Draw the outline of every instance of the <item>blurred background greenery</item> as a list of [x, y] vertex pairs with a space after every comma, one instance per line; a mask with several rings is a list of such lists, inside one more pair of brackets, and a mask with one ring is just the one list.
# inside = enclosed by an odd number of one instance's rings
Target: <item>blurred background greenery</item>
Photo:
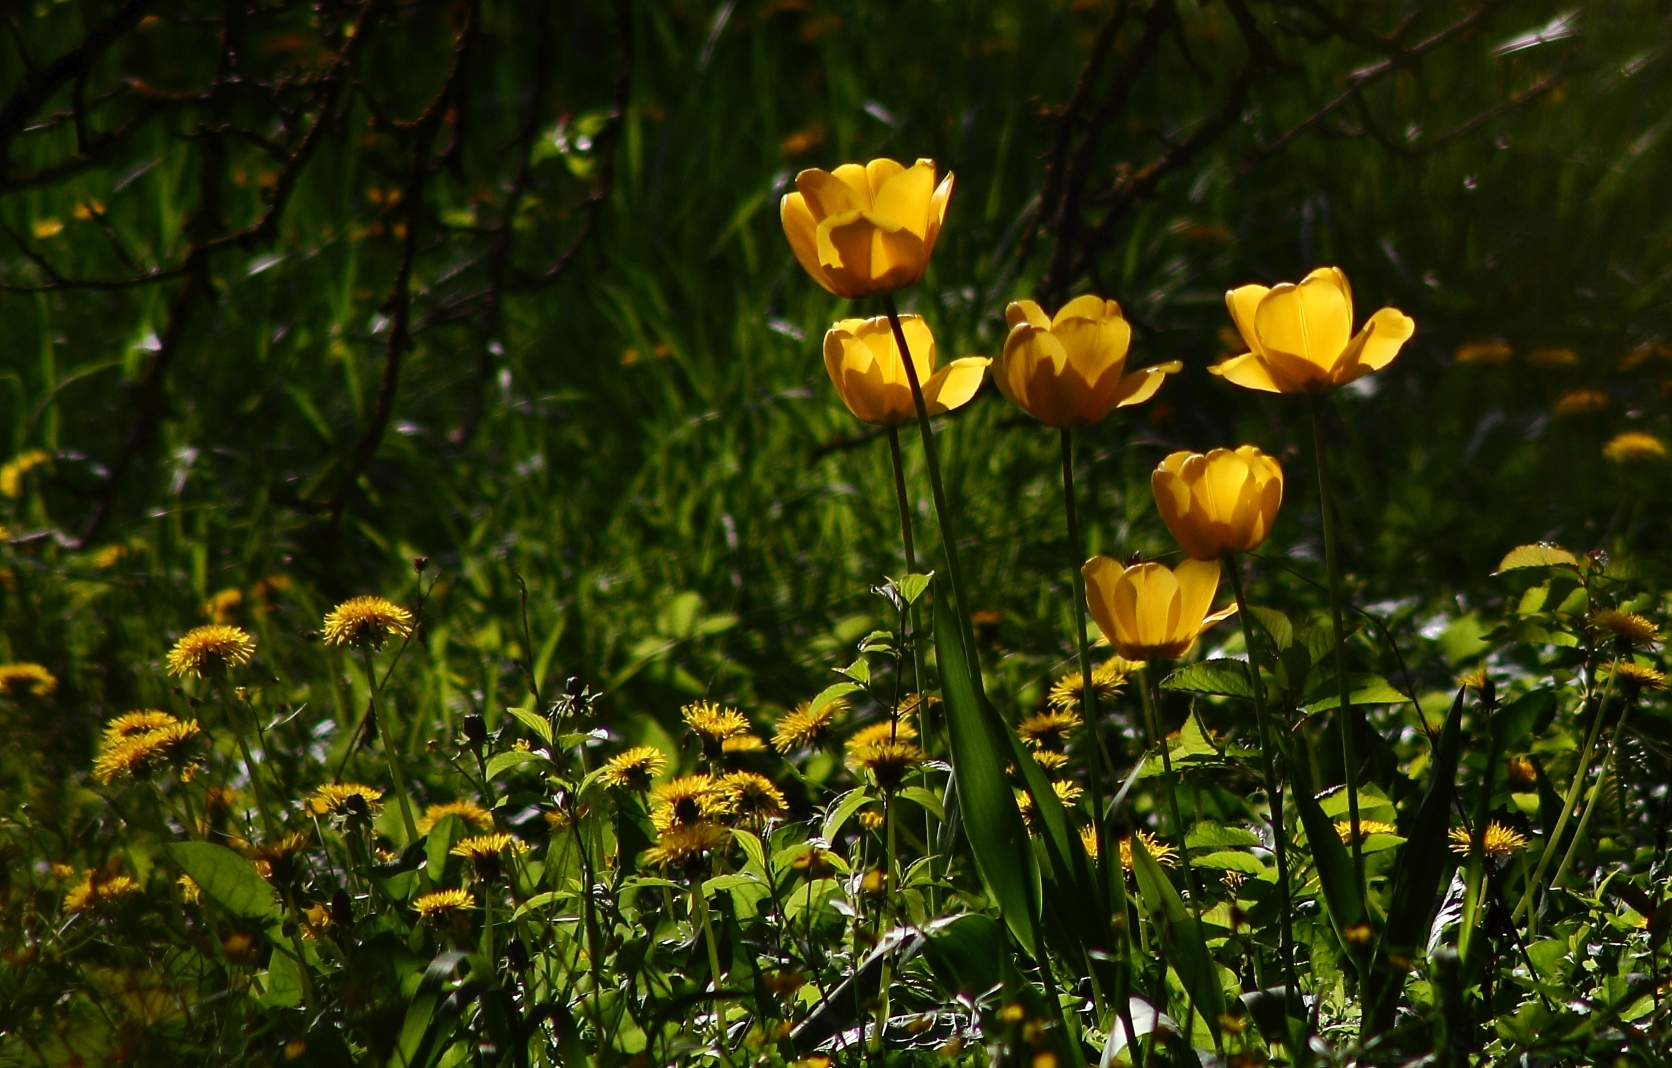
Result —
[[[931, 157], [958, 176], [947, 227], [927, 281], [904, 298], [935, 325], [942, 359], [996, 350], [1006, 302], [1048, 288], [1115, 296], [1137, 326], [1134, 362], [1185, 361], [1158, 400], [1082, 435], [1090, 549], [1120, 554], [1165, 549], [1146, 474], [1168, 450], [1253, 442], [1286, 460], [1290, 501], [1255, 579], [1321, 573], [1304, 415], [1291, 401], [1237, 392], [1206, 371], [1234, 348], [1222, 291], [1337, 263], [1353, 278], [1361, 316], [1394, 303], [1420, 324], [1397, 365], [1335, 399], [1347, 570], [1355, 598], [1391, 617], [1401, 647], [1436, 684], [1470, 654], [1452, 621], [1492, 607], [1488, 573], [1507, 547], [1545, 537], [1653, 562], [1669, 541], [1666, 465], [1605, 460], [1604, 444], [1627, 429], [1666, 437], [1672, 374], [1672, 216], [1664, 183], [1672, 157], [1672, 10], [1664, 1], [1455, 3], [740, 0], [269, 4], [40, 0], [11, 7], [1, 49], [0, 179], [0, 437], [5, 449], [1, 660], [45, 663], [61, 682], [50, 716], [5, 733], [10, 778], [40, 787], [84, 766], [106, 716], [162, 700], [160, 657], [184, 629], [215, 615], [251, 625], [279, 701], [306, 705], [297, 741], [352, 720], [354, 680], [307, 636], [336, 597], [369, 590], [425, 605], [422, 648], [401, 663], [397, 712], [416, 746], [424, 725], [524, 701], [520, 659], [546, 682], [576, 673], [604, 692], [605, 723], [628, 737], [656, 737], [683, 701], [705, 694], [762, 715], [821, 689], [881, 605], [866, 588], [901, 569], [885, 445], [845, 412], [823, 373], [819, 338], [836, 317], [878, 312], [832, 300], [795, 269], [775, 209], [798, 169], [878, 156]], [[1009, 708], [1031, 706], [1071, 648], [1054, 437], [1006, 407], [991, 388], [942, 429], [995, 691]], [[1046, 176], [1059, 144], [1078, 162], [1082, 205], [1065, 213]], [[1318, 604], [1290, 582], [1276, 603], [1303, 614]], [[925, 491], [915, 503], [922, 545], [933, 529]]]

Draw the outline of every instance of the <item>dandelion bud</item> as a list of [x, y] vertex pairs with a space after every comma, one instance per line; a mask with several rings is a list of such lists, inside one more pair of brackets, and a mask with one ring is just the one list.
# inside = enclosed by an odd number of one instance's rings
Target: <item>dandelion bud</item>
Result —
[[483, 718], [478, 713], [465, 716], [462, 725], [462, 732], [467, 741], [473, 746], [479, 747], [487, 741], [487, 732]]
[[574, 698], [580, 697], [584, 691], [584, 683], [579, 676], [570, 676], [566, 682], [566, 692], [569, 697]]
[[429, 560], [427, 556], [419, 555], [414, 558], [412, 562], [412, 566], [415, 573], [422, 574], [427, 567]]

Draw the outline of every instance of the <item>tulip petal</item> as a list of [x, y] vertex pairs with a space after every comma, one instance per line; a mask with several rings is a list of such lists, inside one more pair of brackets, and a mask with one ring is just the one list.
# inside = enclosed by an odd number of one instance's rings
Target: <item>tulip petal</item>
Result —
[[1261, 352], [1258, 336], [1255, 330], [1255, 312], [1260, 302], [1270, 291], [1268, 287], [1252, 283], [1227, 292], [1226, 297], [1227, 306], [1235, 325], [1252, 352]]
[[930, 202], [934, 191], [934, 165], [922, 161], [907, 170], [892, 161], [878, 160], [871, 163], [873, 180], [887, 168], [877, 168], [880, 163], [892, 164], [894, 171], [884, 183], [877, 187], [872, 213], [912, 233], [922, 241], [927, 241]]
[[1037, 303], [1031, 300], [1022, 300], [1009, 304], [1006, 309], [1007, 326], [1012, 329], [1025, 322], [1040, 330], [1050, 330], [1051, 320]]
[[853, 177], [849, 168], [858, 169], [862, 179], [863, 169], [851, 164], [838, 168], [835, 174], [817, 169], [804, 170], [796, 176], [796, 186], [816, 224], [833, 215], [862, 210], [869, 206], [868, 185], [856, 186], [853, 182], [844, 180], [844, 176]]
[[[1131, 600], [1132, 616], [1128, 629], [1137, 645], [1150, 649], [1163, 649], [1175, 640], [1183, 607], [1180, 583], [1172, 571], [1161, 564], [1150, 562], [1127, 569], [1122, 584], [1135, 592]], [[1122, 599], [1117, 598], [1117, 625], [1127, 621], [1121, 619]]]
[[1152, 398], [1160, 388], [1168, 374], [1177, 373], [1182, 370], [1182, 361], [1175, 360], [1141, 369], [1121, 379], [1116, 394], [1115, 407], [1125, 407], [1140, 404]]
[[[1064, 316], [1065, 308], [1055, 319], [1051, 332], [1061, 343], [1074, 374], [1088, 386], [1092, 392], [1106, 395], [1098, 399], [1107, 402], [1117, 390], [1130, 343], [1131, 327], [1125, 320], [1117, 316]], [[1101, 312], [1102, 301], [1095, 298], [1079, 298], [1068, 307], [1084, 302], [1096, 312]]]
[[1052, 320], [1052, 326], [1056, 327], [1072, 319], [1079, 318], [1097, 320], [1122, 317], [1118, 303], [1092, 294], [1084, 294], [1071, 300], [1060, 308]]
[[991, 360], [985, 357], [965, 357], [953, 361], [921, 385], [926, 407], [931, 416], [959, 408], [974, 398], [980, 387]]
[[1113, 600], [1114, 589], [1124, 571], [1120, 563], [1109, 557], [1100, 555], [1089, 560], [1082, 566], [1082, 574], [1085, 580], [1088, 609], [1103, 634], [1112, 645], [1117, 638]]
[[1405, 342], [1414, 334], [1415, 322], [1398, 309], [1387, 307], [1375, 313], [1349, 345], [1337, 370], [1338, 385], [1386, 367], [1396, 358]]
[[1333, 368], [1352, 336], [1351, 296], [1345, 290], [1345, 277], [1336, 269], [1321, 269], [1312, 273], [1298, 285], [1283, 284], [1274, 288], [1261, 299], [1256, 309], [1254, 323], [1260, 346], [1268, 359], [1278, 352], [1297, 357], [1327, 371]]
[[907, 169], [904, 165], [890, 158], [883, 157], [869, 161], [863, 168], [869, 196], [868, 202], [874, 211], [879, 205], [878, 197], [881, 191], [891, 180]]
[[1223, 377], [1232, 383], [1241, 387], [1265, 392], [1278, 393], [1286, 392], [1273, 378], [1269, 370], [1256, 352], [1250, 352], [1221, 362], [1208, 368], [1210, 372]]
[[782, 198], [780, 210], [781, 222], [792, 251], [805, 272], [828, 291], [835, 292], [818, 258], [816, 233], [817, 225], [802, 193], [790, 193]]
[[1215, 555], [1210, 547], [1198, 539], [1192, 517], [1192, 495], [1189, 485], [1176, 469], [1168, 469], [1167, 464], [1176, 457], [1189, 457], [1190, 453], [1174, 453], [1152, 475], [1152, 491], [1158, 511], [1173, 537], [1190, 557], [1197, 558]]
[[1181, 600], [1180, 625], [1173, 633], [1174, 640], [1182, 640], [1188, 635], [1192, 640], [1201, 629], [1217, 589], [1221, 570], [1219, 561], [1188, 560], [1180, 564], [1174, 573], [1180, 592]]
[[[905, 338], [912, 364], [917, 373], [921, 386], [934, 371], [936, 361], [936, 345], [932, 332], [922, 315], [901, 315], [901, 331]], [[890, 355], [899, 363], [900, 354], [890, 326], [888, 335]], [[903, 362], [901, 363], [901, 381], [905, 382]], [[886, 325], [887, 320], [883, 318], [882, 322]]]
[[954, 175], [949, 172], [939, 184], [930, 202], [927, 224], [928, 228], [924, 241], [926, 258], [931, 255], [938, 239], [938, 235], [943, 225], [949, 202], [954, 186]]

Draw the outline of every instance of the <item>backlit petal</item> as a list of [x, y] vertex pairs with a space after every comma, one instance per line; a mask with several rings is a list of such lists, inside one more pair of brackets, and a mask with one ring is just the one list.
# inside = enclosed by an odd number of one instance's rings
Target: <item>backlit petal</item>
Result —
[[864, 167], [865, 179], [869, 193], [869, 204], [874, 210], [878, 205], [878, 197], [883, 188], [894, 178], [907, 169], [904, 165], [890, 158], [883, 157], [871, 160]]
[[1112, 645], [1117, 639], [1114, 609], [1114, 591], [1124, 570], [1119, 562], [1107, 556], [1097, 556], [1087, 561], [1081, 569], [1086, 585], [1087, 606], [1099, 628]]
[[831, 286], [818, 259], [816, 230], [817, 224], [808, 208], [803, 195], [799, 193], [790, 193], [782, 198], [780, 212], [782, 225], [793, 253], [802, 267], [815, 281], [828, 290]]
[[1333, 367], [1352, 336], [1350, 297], [1344, 291], [1345, 280], [1339, 271], [1325, 269], [1311, 273], [1300, 285], [1278, 285], [1262, 298], [1255, 312], [1255, 328], [1259, 343], [1268, 359], [1278, 352], [1298, 357], [1326, 370]]
[[938, 235], [943, 225], [954, 185], [954, 175], [949, 172], [940, 183], [931, 199], [928, 216], [928, 230], [925, 240], [926, 257], [932, 253], [938, 239]]
[[1381, 309], [1372, 316], [1349, 346], [1337, 371], [1338, 384], [1343, 384], [1370, 372], [1382, 369], [1394, 360], [1401, 350], [1404, 343], [1414, 334], [1415, 322], [1399, 310], [1389, 307]]
[[1143, 368], [1123, 377], [1116, 392], [1115, 407], [1126, 407], [1146, 402], [1159, 391], [1167, 375], [1182, 371], [1182, 361], [1170, 361], [1166, 363]]
[[843, 167], [835, 174], [817, 169], [804, 170], [796, 176], [796, 188], [803, 198], [815, 223], [820, 222], [831, 215], [861, 210], [869, 205], [869, 197], [837, 175], [847, 169]]
[[1091, 294], [1085, 294], [1071, 300], [1060, 308], [1052, 320], [1052, 326], [1057, 326], [1073, 318], [1086, 318], [1096, 320], [1108, 317], [1121, 317], [1121, 313], [1117, 302]]
[[1221, 376], [1235, 385], [1264, 392], [1279, 393], [1286, 392], [1273, 379], [1268, 369], [1256, 353], [1251, 352], [1221, 362], [1209, 367], [1210, 372]]
[[1187, 560], [1174, 571], [1181, 594], [1180, 628], [1172, 635], [1181, 641], [1187, 634], [1192, 637], [1201, 629], [1202, 622], [1211, 607], [1220, 577], [1220, 565], [1218, 561]]
[[1227, 307], [1240, 334], [1253, 352], [1261, 351], [1258, 337], [1255, 328], [1255, 312], [1259, 303], [1269, 292], [1270, 288], [1252, 283], [1227, 292], [1226, 297]]
[[1031, 300], [1022, 300], [1009, 304], [1006, 309], [1007, 325], [1013, 329], [1024, 321], [1041, 330], [1050, 330], [1051, 320], [1037, 303]]
[[924, 401], [929, 414], [933, 415], [956, 409], [969, 402], [979, 390], [990, 360], [984, 357], [965, 357], [953, 361], [923, 384]]
[[[927, 240], [930, 201], [934, 191], [934, 172], [932, 164], [920, 162], [911, 168], [898, 170], [878, 189], [872, 210], [875, 215], [886, 219], [916, 235], [922, 242]], [[893, 161], [873, 161], [873, 169], [880, 162]]]

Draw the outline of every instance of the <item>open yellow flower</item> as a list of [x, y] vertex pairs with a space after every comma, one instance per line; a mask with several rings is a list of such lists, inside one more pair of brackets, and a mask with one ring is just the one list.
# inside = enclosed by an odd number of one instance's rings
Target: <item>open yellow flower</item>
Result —
[[888, 294], [915, 283], [924, 273], [938, 236], [954, 184], [950, 172], [937, 186], [935, 162], [921, 158], [910, 169], [891, 159], [881, 158], [864, 165], [846, 164], [831, 172], [816, 169], [804, 170], [796, 177], [796, 191], [781, 199], [781, 221], [793, 252], [808, 275], [836, 296], [858, 298]]
[[1247, 552], [1259, 546], [1269, 533], [1281, 503], [1284, 477], [1277, 461], [1254, 446], [1245, 445], [1233, 450], [1219, 448], [1202, 455], [1180, 450], [1167, 456], [1152, 474], [1152, 489], [1160, 514], [1179, 545], [1196, 560], [1214, 560], [1232, 552]]
[[1155, 657], [1173, 659], [1186, 655], [1202, 631], [1235, 613], [1234, 605], [1214, 614], [1210, 612], [1220, 575], [1219, 561], [1187, 560], [1172, 570], [1154, 561], [1125, 567], [1110, 557], [1098, 555], [1083, 565], [1088, 605], [1096, 623], [1124, 659], [1143, 662]]
[[1273, 288], [1250, 284], [1227, 292], [1226, 300], [1231, 315], [1250, 351], [1209, 369], [1241, 387], [1275, 393], [1318, 393], [1339, 387], [1390, 364], [1416, 329], [1413, 320], [1392, 306], [1380, 309], [1354, 334], [1351, 290], [1346, 276], [1338, 267], [1322, 267], [1313, 271], [1299, 284], [1282, 283]]
[[1086, 426], [1098, 422], [1115, 408], [1139, 404], [1154, 396], [1167, 374], [1183, 369], [1179, 360], [1124, 374], [1132, 331], [1116, 302], [1087, 294], [1073, 299], [1050, 318], [1036, 302], [1026, 300], [1010, 304], [1005, 311], [1010, 330], [994, 369], [994, 380], [1007, 398], [1044, 424], [1054, 427]]
[[[826, 334], [824, 344], [825, 364], [832, 381], [848, 409], [860, 420], [879, 426], [892, 426], [916, 420], [916, 412], [904, 363], [887, 317], [850, 319], [838, 321]], [[984, 357], [964, 357], [935, 372], [936, 347], [932, 332], [920, 315], [901, 316], [901, 325], [929, 415], [936, 415], [963, 406], [976, 395], [990, 360]]]

